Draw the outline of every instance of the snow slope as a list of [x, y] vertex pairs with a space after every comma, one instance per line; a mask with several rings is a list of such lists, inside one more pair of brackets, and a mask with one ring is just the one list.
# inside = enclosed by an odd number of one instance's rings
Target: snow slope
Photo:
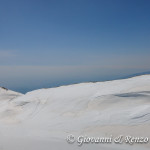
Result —
[[14, 108], [12, 107], [12, 111], [9, 110], [9, 103], [15, 99], [16, 98], [23, 95], [23, 94], [12, 91], [7, 89], [3, 87], [0, 87], [0, 121], [2, 122], [9, 120], [11, 119], [9, 118], [12, 118], [13, 113], [14, 115], [14, 110], [13, 110]]
[[[51, 146], [54, 149], [79, 149], [78, 147], [67, 145], [65, 139], [69, 133], [77, 136], [82, 134], [95, 136], [108, 135], [131, 134], [137, 136], [148, 136], [150, 139], [150, 133], [146, 131], [150, 130], [150, 75], [144, 75], [126, 79], [93, 83], [85, 83], [63, 86], [55, 88], [43, 89], [32, 91], [24, 95], [14, 92], [0, 89], [0, 139], [2, 139], [0, 144], [2, 149], [7, 150], [12, 149], [17, 150], [22, 150], [27, 149], [32, 150], [36, 149], [40, 150], [43, 149], [48, 150]], [[115, 145], [110, 146], [100, 145], [91, 145], [81, 148], [86, 149], [90, 149], [90, 148], [106, 150], [115, 149], [139, 149], [135, 146], [129, 147], [125, 145], [119, 147]], [[149, 144], [143, 145], [142, 149], [150, 148]], [[18, 141], [22, 144], [13, 144]], [[6, 145], [9, 140], [10, 145]]]
[[23, 94], [12, 91], [7, 89], [3, 87], [0, 87], [0, 101], [9, 100], [13, 99], [19, 96], [23, 95]]

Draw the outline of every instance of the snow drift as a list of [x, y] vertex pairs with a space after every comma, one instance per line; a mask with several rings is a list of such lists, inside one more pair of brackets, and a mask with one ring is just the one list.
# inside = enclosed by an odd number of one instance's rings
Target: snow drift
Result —
[[[40, 150], [43, 149], [48, 150], [51, 146], [54, 149], [78, 149], [78, 147], [67, 145], [65, 139], [68, 134], [73, 134], [76, 136], [81, 135], [90, 135], [94, 136], [101, 135], [108, 135], [131, 134], [137, 136], [146, 136], [150, 137], [149, 129], [150, 131], [150, 75], [144, 75], [126, 79], [92, 83], [84, 83], [65, 86], [57, 87], [58, 88], [41, 89], [29, 92], [25, 95], [5, 89], [0, 88], [0, 139], [2, 139], [0, 143], [1, 148], [5, 150], [13, 149], [16, 150], [22, 150], [27, 149], [32, 150], [36, 149]], [[130, 147], [124, 145], [117, 147], [114, 145], [110, 146], [100, 145], [90, 145], [82, 148], [86, 149], [90, 148], [106, 150], [113, 149], [137, 149], [140, 145]], [[148, 143], [147, 145], [142, 145], [142, 149], [150, 147]], [[17, 142], [19, 144], [13, 144]]]

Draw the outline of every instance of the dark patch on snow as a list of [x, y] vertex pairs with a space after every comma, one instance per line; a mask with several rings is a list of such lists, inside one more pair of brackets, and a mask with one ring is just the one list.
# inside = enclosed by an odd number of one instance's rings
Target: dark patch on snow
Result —
[[150, 91], [144, 91], [142, 92], [136, 92], [132, 93], [134, 92], [130, 93], [117, 94], [114, 96], [123, 97], [141, 97], [148, 96], [145, 94], [150, 94]]
[[[137, 119], [142, 118], [148, 115], [150, 115], [150, 113], [145, 114], [140, 116], [134, 117], [131, 119]], [[149, 119], [150, 119], [150, 118], [149, 117]]]
[[8, 89], [4, 87], [0, 87], [3, 89], [7, 91], [8, 91]]

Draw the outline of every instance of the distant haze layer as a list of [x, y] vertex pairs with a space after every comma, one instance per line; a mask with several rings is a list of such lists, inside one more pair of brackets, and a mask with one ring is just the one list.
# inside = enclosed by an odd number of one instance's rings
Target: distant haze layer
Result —
[[123, 78], [126, 76], [136, 73], [141, 72], [143, 72], [147, 70], [147, 68], [144, 69], [128, 67], [121, 68], [116, 66], [117, 67], [112, 67], [92, 66], [0, 66], [0, 86], [3, 86], [20, 92], [25, 93], [31, 90], [42, 88], [46, 88], [51, 87], [63, 85], [77, 83], [81, 82], [100, 81], [116, 79]]

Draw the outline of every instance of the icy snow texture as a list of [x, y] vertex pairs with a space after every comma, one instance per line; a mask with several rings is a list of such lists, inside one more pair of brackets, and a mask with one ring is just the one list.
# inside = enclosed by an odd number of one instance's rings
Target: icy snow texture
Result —
[[[49, 150], [51, 146], [55, 149], [79, 149], [73, 146], [72, 147], [68, 146], [63, 143], [68, 134], [73, 134], [76, 136], [83, 134], [84, 135], [111, 135], [111, 133], [116, 134], [126, 134], [126, 130], [132, 128], [131, 134], [140, 136], [146, 134], [149, 136], [150, 124], [150, 75], [144, 75], [126, 79], [92, 83], [83, 83], [46, 89], [41, 89], [30, 92], [24, 95], [4, 89], [0, 88], [0, 139], [2, 139], [0, 143], [2, 149], [7, 150], [11, 149], [18, 150], [22, 150], [26, 149], [30, 150], [39, 149]], [[137, 149], [137, 147], [130, 147], [122, 146], [118, 148], [113, 145], [112, 146], [98, 145], [91, 146], [82, 149], [85, 149], [91, 148], [103, 150], [117, 149]], [[20, 145], [14, 143], [20, 141]], [[10, 145], [6, 145], [9, 140]], [[56, 143], [63, 146], [59, 147]], [[121, 132], [117, 132], [120, 128]], [[135, 128], [131, 127], [135, 126]]]

